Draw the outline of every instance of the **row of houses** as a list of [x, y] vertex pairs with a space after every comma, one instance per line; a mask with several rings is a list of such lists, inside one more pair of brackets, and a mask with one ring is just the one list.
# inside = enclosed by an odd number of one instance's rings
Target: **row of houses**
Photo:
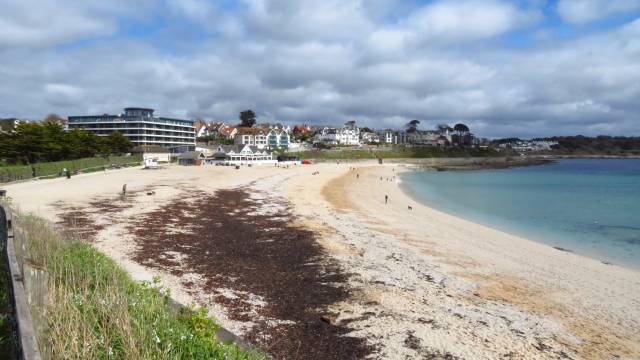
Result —
[[435, 130], [396, 130], [390, 129], [378, 130], [374, 130], [366, 128], [362, 129], [357, 127], [352, 121], [341, 128], [324, 127], [317, 131], [313, 139], [314, 143], [321, 143], [334, 146], [358, 146], [364, 144], [405, 144], [431, 146], [443, 146], [452, 143], [452, 129], [447, 126], [440, 126]]

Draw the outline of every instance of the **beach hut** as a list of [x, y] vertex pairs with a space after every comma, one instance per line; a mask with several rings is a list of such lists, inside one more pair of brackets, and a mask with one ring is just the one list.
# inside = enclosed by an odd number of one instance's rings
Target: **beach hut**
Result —
[[206, 158], [206, 156], [203, 152], [195, 151], [190, 151], [182, 153], [178, 157], [178, 164], [187, 166], [192, 165], [198, 166], [202, 165]]

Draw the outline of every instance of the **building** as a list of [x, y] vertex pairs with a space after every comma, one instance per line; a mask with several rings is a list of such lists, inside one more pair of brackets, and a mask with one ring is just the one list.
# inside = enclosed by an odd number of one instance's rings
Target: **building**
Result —
[[206, 156], [203, 152], [199, 151], [188, 151], [183, 153], [178, 156], [178, 165], [193, 165], [198, 166], [203, 165], [206, 161]]
[[153, 115], [154, 110], [146, 108], [125, 108], [125, 113], [116, 115], [70, 116], [68, 122], [68, 130], [81, 129], [92, 132], [100, 136], [106, 136], [117, 131], [121, 133], [136, 145], [158, 145], [176, 152], [194, 150], [196, 139], [195, 128], [192, 121], [172, 118], [157, 117]]
[[141, 153], [144, 161], [151, 159], [155, 160], [158, 163], [166, 163], [170, 162], [170, 151], [166, 148], [156, 145], [143, 145], [134, 147], [131, 152], [133, 154]]
[[374, 132], [361, 132], [360, 134], [360, 138], [362, 143], [378, 143], [379, 141], [379, 139]]
[[338, 129], [334, 128], [324, 127], [316, 136], [316, 141], [325, 143], [331, 145], [340, 145], [355, 146], [360, 145], [360, 129], [354, 125], [353, 127], [346, 127]]
[[212, 157], [207, 163], [217, 163], [227, 165], [259, 165], [274, 164], [278, 161], [274, 159], [272, 152], [265, 150], [258, 149], [256, 146], [248, 145], [219, 145]]
[[260, 128], [240, 127], [237, 132], [234, 139], [234, 145], [246, 145], [255, 146], [259, 149], [263, 149], [267, 147], [267, 136], [270, 130], [266, 128]]
[[379, 144], [380, 143], [385, 144], [389, 144], [394, 143], [394, 138], [397, 138], [392, 130], [388, 129], [384, 130], [379, 130], [375, 131], [375, 135], [377, 136]]
[[269, 149], [274, 149], [278, 148], [289, 149], [290, 136], [287, 130], [281, 129], [261, 127], [255, 128], [248, 128], [239, 128], [234, 140], [234, 144], [239, 145], [246, 145], [255, 146], [261, 150], [266, 148]]
[[235, 135], [236, 136], [238, 132], [238, 128], [229, 125], [223, 124], [219, 126], [217, 131], [219, 136], [226, 139], [231, 140], [235, 139]]
[[274, 149], [278, 148], [285, 149], [289, 149], [290, 143], [290, 135], [286, 129], [271, 129], [267, 136], [267, 147], [270, 149]]

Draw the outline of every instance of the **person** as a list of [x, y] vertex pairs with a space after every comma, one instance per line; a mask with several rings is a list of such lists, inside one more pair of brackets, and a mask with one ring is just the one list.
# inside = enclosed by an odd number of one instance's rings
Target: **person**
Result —
[[388, 195], [385, 194], [385, 204], [389, 203], [388, 202]]
[[71, 178], [71, 173], [69, 169], [66, 169], [66, 178], [69, 179]]
[[359, 178], [359, 174], [357, 174], [357, 178]]
[[127, 185], [125, 183], [122, 188], [122, 195], [125, 196], [126, 196]]

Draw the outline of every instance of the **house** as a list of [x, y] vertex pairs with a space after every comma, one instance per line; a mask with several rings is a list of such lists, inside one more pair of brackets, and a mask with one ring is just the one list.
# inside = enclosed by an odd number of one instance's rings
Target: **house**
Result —
[[234, 144], [239, 145], [248, 145], [255, 146], [259, 149], [264, 149], [267, 145], [267, 137], [269, 133], [269, 129], [265, 128], [260, 128], [240, 127], [237, 132], [234, 139]]
[[378, 140], [377, 142], [384, 144], [389, 144], [394, 143], [394, 138], [397, 138], [396, 137], [393, 130], [387, 129], [385, 130], [379, 130], [375, 131], [375, 135], [377, 136]]
[[196, 137], [197, 138], [203, 137], [208, 135], [207, 130], [207, 128], [208, 124], [203, 120], [199, 119], [194, 121], [194, 125], [195, 129]]
[[316, 136], [316, 142], [323, 142], [330, 145], [340, 145], [355, 146], [360, 145], [360, 132], [359, 128], [355, 126], [346, 126], [340, 129], [326, 127], [321, 130]]
[[362, 143], [375, 143], [379, 142], [379, 139], [374, 132], [361, 132], [360, 134], [360, 138]]
[[133, 148], [131, 152], [133, 154], [142, 154], [143, 162], [145, 162], [148, 160], [154, 160], [159, 163], [170, 163], [170, 151], [166, 148], [160, 146], [154, 145], [141, 145]]
[[280, 130], [276, 129], [271, 129], [267, 136], [267, 147], [270, 149], [274, 149], [279, 148], [284, 149], [288, 149], [290, 144], [290, 136], [287, 130], [285, 129]]
[[272, 153], [266, 150], [259, 149], [258, 147], [250, 145], [219, 145], [211, 158], [206, 163], [216, 163], [228, 165], [255, 165], [274, 164], [277, 162], [274, 158]]
[[217, 132], [220, 137], [230, 140], [234, 139], [238, 132], [238, 128], [224, 124], [223, 123], [220, 127], [219, 125]]
[[311, 132], [311, 127], [303, 124], [297, 124], [299, 125], [295, 125], [292, 130], [292, 134], [295, 136], [303, 135]]
[[183, 153], [178, 156], [178, 165], [192, 165], [199, 166], [205, 163], [207, 157], [203, 152], [197, 151], [188, 151]]

